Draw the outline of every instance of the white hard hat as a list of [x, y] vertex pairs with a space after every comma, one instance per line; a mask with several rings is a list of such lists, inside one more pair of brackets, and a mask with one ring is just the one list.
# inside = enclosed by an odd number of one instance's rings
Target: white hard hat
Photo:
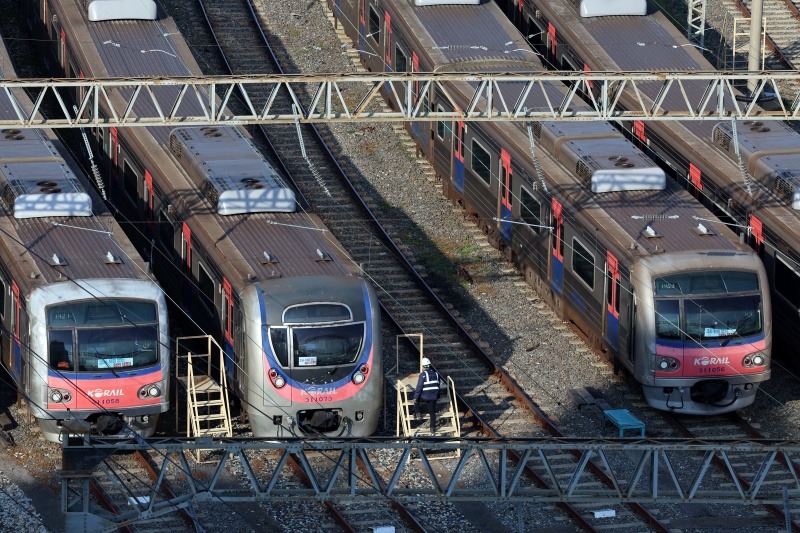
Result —
[[427, 357], [423, 357], [421, 361], [422, 366], [425, 367], [431, 366], [431, 362]]

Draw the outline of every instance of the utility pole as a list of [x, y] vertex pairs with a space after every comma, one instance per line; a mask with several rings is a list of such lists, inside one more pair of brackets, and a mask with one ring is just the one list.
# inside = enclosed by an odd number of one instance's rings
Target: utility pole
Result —
[[[750, 41], [748, 63], [748, 71], [762, 71], [762, 34], [763, 28], [762, 24], [763, 18], [763, 0], [752, 0], [751, 16]], [[748, 88], [752, 94], [757, 86], [757, 82], [753, 80], [748, 83]]]

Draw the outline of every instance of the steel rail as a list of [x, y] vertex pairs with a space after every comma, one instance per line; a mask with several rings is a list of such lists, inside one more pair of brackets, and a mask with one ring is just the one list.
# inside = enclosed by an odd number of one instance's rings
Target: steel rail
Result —
[[[747, 433], [750, 438], [757, 439], [765, 439], [765, 436], [745, 420], [737, 413], [731, 413], [725, 417], [736, 423]], [[679, 432], [684, 438], [691, 439], [699, 438], [691, 430], [672, 413], [669, 413], [671, 420]], [[773, 504], [765, 503], [764, 506], [770, 514], [782, 520], [786, 520], [786, 512], [783, 507]], [[739, 471], [735, 471], [735, 477], [744, 489], [750, 491], [752, 484]], [[715, 455], [712, 459], [713, 464], [723, 472], [728, 470], [727, 465], [719, 456]], [[789, 522], [792, 531], [800, 531], [800, 522], [792, 518]]]

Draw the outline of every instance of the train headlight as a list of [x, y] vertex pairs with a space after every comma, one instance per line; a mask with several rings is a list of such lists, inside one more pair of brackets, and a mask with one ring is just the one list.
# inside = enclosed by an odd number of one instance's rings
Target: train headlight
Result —
[[155, 398], [161, 396], [162, 393], [158, 383], [154, 383], [146, 385], [139, 389], [138, 394], [139, 398], [142, 399]]
[[283, 388], [286, 384], [285, 378], [279, 375], [276, 369], [273, 368], [269, 370], [268, 374], [273, 384], [277, 388]]
[[742, 361], [742, 365], [747, 368], [764, 365], [766, 361], [766, 355], [760, 351], [749, 354], [744, 357]]
[[658, 371], [665, 372], [672, 372], [677, 371], [680, 367], [680, 360], [670, 357], [666, 357], [660, 356], [656, 358], [656, 367]]
[[72, 394], [68, 391], [56, 389], [50, 389], [48, 397], [51, 403], [62, 403], [66, 404], [72, 402]]
[[352, 380], [355, 384], [360, 384], [364, 382], [365, 380], [365, 375], [360, 370], [353, 375]]

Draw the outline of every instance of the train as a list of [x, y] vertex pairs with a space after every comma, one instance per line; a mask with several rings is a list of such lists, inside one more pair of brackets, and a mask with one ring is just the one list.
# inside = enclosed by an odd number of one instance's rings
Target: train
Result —
[[[800, 365], [794, 349], [800, 342], [800, 215], [800, 135], [788, 125], [776, 121], [768, 123], [754, 119], [736, 123], [707, 121], [663, 122], [620, 121], [628, 137], [670, 171], [670, 175], [721, 218], [734, 226], [762, 258], [770, 281], [777, 355], [795, 366]], [[512, 0], [495, 0], [509, 18], [528, 36], [528, 40], [553, 68], [564, 70], [627, 71], [671, 70], [714, 71], [714, 67], [695, 44], [690, 42], [662, 12], [631, 2], [610, 2], [583, 0], [578, 7], [570, 1]], [[637, 107], [640, 97], [644, 105], [650, 105], [658, 96], [660, 84], [643, 84], [638, 95], [624, 91], [618, 102], [625, 108]], [[698, 99], [707, 89], [706, 82], [687, 82], [681, 88], [693, 99]], [[675, 92], [660, 104], [664, 110], [685, 108], [682, 97]], [[748, 88], [740, 86], [737, 97], [739, 107], [749, 102]], [[760, 98], [755, 113], [769, 100]], [[735, 103], [727, 99], [726, 105], [731, 110]], [[738, 143], [733, 142], [735, 125]]]
[[[145, 264], [68, 151], [50, 129], [0, 129], [0, 314], [2, 325], [0, 348], [3, 364], [47, 441], [60, 442], [67, 433], [128, 437], [135, 435], [146, 437], [153, 435], [160, 415], [169, 409], [170, 353], [167, 304], [163, 291], [151, 277]], [[6, 47], [0, 45], [0, 78], [16, 78]], [[8, 101], [0, 107], [0, 116], [7, 120], [18, 115]], [[34, 106], [23, 91], [15, 91], [16, 102], [29, 110]]]
[[[574, 323], [592, 345], [641, 384], [647, 404], [659, 409], [699, 415], [729, 412], [751, 404], [759, 387], [771, 374], [772, 320], [768, 280], [761, 260], [753, 250], [686, 191], [673, 182], [651, 158], [607, 122], [573, 122], [533, 121], [528, 129], [518, 122], [416, 122], [408, 124], [409, 133], [442, 180], [445, 196], [462, 205], [478, 222], [493, 244], [522, 271], [527, 281], [554, 307], [560, 316]], [[363, 66], [373, 72], [541, 72], [545, 67], [497, 5], [491, 2], [364, 0], [346, 3], [329, 1], [329, 6], [359, 51]], [[399, 102], [409, 98], [423, 110], [453, 111], [453, 104], [466, 110], [474, 93], [474, 82], [448, 82], [445, 95], [410, 83], [411, 96], [397, 86]], [[527, 94], [524, 104], [530, 109], [548, 109], [548, 102], [564, 101], [565, 85], [544, 82], [545, 91]], [[503, 101], [519, 101], [525, 83], [501, 87]]]
[[[380, 308], [374, 289], [317, 216], [307, 211], [287, 178], [257, 150], [243, 127], [181, 127], [172, 128], [93, 129], [90, 143], [101, 156], [101, 172], [109, 200], [137, 249], [147, 258], [157, 279], [188, 320], [216, 339], [224, 351], [227, 382], [238, 399], [256, 437], [369, 436], [376, 430], [382, 404], [383, 378]], [[70, 77], [195, 76], [203, 75], [173, 20], [150, 0], [136, 2], [45, 0], [29, 2], [31, 27], [50, 45], [44, 54], [56, 74]], [[174, 100], [177, 93], [172, 89], [158, 90], [157, 97]]]

